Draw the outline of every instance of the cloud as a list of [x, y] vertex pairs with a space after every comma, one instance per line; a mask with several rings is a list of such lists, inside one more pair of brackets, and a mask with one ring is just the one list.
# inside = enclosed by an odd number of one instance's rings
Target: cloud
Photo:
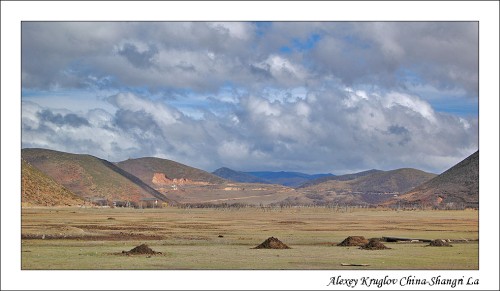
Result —
[[130, 63], [137, 67], [142, 68], [148, 68], [152, 66], [154, 62], [154, 58], [158, 55], [158, 50], [155, 45], [148, 46], [147, 50], [143, 51], [139, 51], [139, 50], [134, 44], [126, 43], [118, 50], [118, 54], [125, 57]]
[[414, 167], [438, 173], [477, 149], [478, 43], [477, 23], [473, 22], [196, 22], [111, 22], [90, 23], [70, 22], [23, 22], [22, 27], [22, 146], [42, 146], [61, 150], [86, 152], [116, 161], [130, 157], [155, 156], [171, 159], [208, 170], [224, 165], [240, 170], [282, 170], [346, 172], [374, 168]]
[[394, 106], [401, 106], [421, 115], [423, 117], [432, 122], [436, 122], [434, 111], [430, 105], [426, 102], [416, 97], [407, 94], [403, 94], [395, 92], [390, 92], [386, 97], [384, 101], [384, 106], [390, 108]]
[[216, 90], [220, 84], [229, 79], [238, 82], [241, 74], [244, 82], [250, 76], [248, 56], [255, 54], [249, 49], [254, 38], [254, 25], [249, 22], [234, 23], [198, 22], [104, 22], [96, 23], [74, 22], [23, 22], [22, 27], [22, 79], [24, 88], [50, 89], [55, 88], [83, 88], [95, 78], [111, 80], [110, 86], [140, 86], [152, 90], [161, 89], [182, 89], [189, 86], [196, 90]]
[[[349, 85], [368, 82], [400, 87], [416, 81], [422, 84], [430, 84], [441, 89], [460, 88], [477, 98], [478, 78], [478, 25], [473, 22], [299, 22], [273, 22], [265, 29], [253, 22], [153, 22], [143, 23], [111, 22], [97, 23], [63, 22], [56, 23], [40, 22], [25, 22], [22, 26], [23, 88], [59, 86], [66, 88], [83, 86], [90, 77], [105, 78], [109, 76], [121, 84], [128, 84], [134, 75], [139, 78], [142, 85], [150, 87], [184, 87], [188, 81], [198, 85], [197, 90], [211, 87], [203, 78], [219, 84], [228, 80], [241, 84], [250, 81], [265, 81], [254, 74], [260, 70], [268, 71], [279, 82], [283, 83], [287, 76], [304, 80], [313, 75], [332, 75]], [[279, 51], [283, 46], [298, 47], [292, 54], [280, 55]], [[198, 74], [182, 74], [182, 69], [190, 71], [196, 70]], [[405, 70], [413, 72], [412, 78], [402, 75]], [[137, 70], [126, 70], [127, 63], [132, 64]], [[147, 72], [155, 63], [157, 71]], [[179, 73], [174, 79], [163, 76]], [[299, 63], [307, 63], [307, 70]], [[172, 80], [186, 78], [186, 82]]]
[[167, 126], [175, 123], [180, 119], [182, 114], [178, 111], [170, 107], [160, 103], [155, 103], [147, 99], [138, 96], [132, 93], [119, 93], [108, 98], [109, 102], [116, 107], [121, 110], [126, 110], [130, 112], [135, 112], [141, 114], [148, 113], [154, 121], [159, 123], [160, 125]]
[[71, 113], [65, 115], [59, 114], [55, 114], [51, 111], [47, 109], [44, 110], [38, 113], [39, 117], [42, 121], [50, 122], [59, 126], [63, 126], [65, 125], [73, 127], [87, 126], [89, 125], [88, 121], [84, 118], [78, 116], [78, 115]]
[[293, 86], [302, 85], [308, 77], [307, 71], [299, 65], [292, 62], [286, 58], [281, 56], [275, 55], [270, 55], [267, 59], [261, 62], [251, 65], [251, 69], [253, 73], [260, 73], [266, 76], [270, 77], [277, 82], [276, 86], [277, 85], [285, 87], [289, 86]]
[[[388, 22], [354, 22], [352, 23], [341, 23], [325, 24], [322, 36], [311, 52], [311, 60], [315, 62], [315, 69], [322, 74], [332, 74], [350, 86], [357, 84], [368, 83], [383, 85], [384, 87], [399, 88], [416, 84], [429, 84], [441, 90], [458, 89], [463, 89], [469, 97], [477, 98], [478, 80], [478, 24], [473, 22], [406, 22], [402, 23]], [[412, 74], [406, 75], [402, 72], [406, 70]]]
[[[23, 144], [32, 146], [36, 144], [35, 140], [45, 135], [50, 145], [62, 150], [92, 146], [96, 152], [111, 156], [115, 160], [143, 156], [158, 156], [175, 160], [208, 170], [224, 165], [242, 170], [263, 169], [280, 169], [318, 171], [350, 171], [373, 168], [392, 169], [398, 167], [414, 167], [437, 172], [451, 165], [425, 159], [415, 159], [416, 155], [437, 157], [452, 156], [460, 157], [477, 147], [477, 120], [459, 118], [430, 111], [423, 114], [413, 108], [414, 104], [426, 104], [417, 97], [393, 93], [384, 94], [358, 91], [357, 95], [346, 87], [343, 91], [318, 91], [308, 97], [292, 101], [270, 101], [262, 97], [248, 96], [235, 105], [231, 114], [215, 115], [209, 114], [203, 119], [199, 120], [188, 117], [160, 100], [154, 101], [129, 93], [113, 95], [107, 99], [117, 110], [112, 114], [102, 110], [91, 110], [85, 116], [87, 120], [86, 129], [78, 134], [66, 127], [58, 128], [58, 135], [47, 136], [55, 131], [48, 125], [73, 115], [48, 114], [47, 110], [31, 104], [23, 104]], [[402, 106], [394, 101], [395, 96], [401, 97]], [[405, 100], [415, 101], [408, 105]]]
[[387, 131], [391, 134], [400, 135], [408, 135], [409, 133], [408, 128], [407, 130], [404, 126], [392, 125], [390, 126], [389, 126]]

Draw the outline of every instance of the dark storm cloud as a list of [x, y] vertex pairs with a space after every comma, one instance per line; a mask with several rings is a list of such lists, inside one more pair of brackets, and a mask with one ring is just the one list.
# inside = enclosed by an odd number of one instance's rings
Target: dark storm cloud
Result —
[[252, 64], [250, 66], [250, 72], [255, 75], [257, 80], [268, 80], [273, 77], [272, 76], [270, 72], [270, 67], [271, 66], [267, 65], [264, 67], [258, 67]]
[[134, 112], [130, 110], [119, 109], [115, 114], [115, 122], [118, 127], [126, 129], [135, 128], [139, 129], [143, 131], [149, 131], [156, 128], [154, 121], [151, 115], [143, 111]]
[[147, 68], [151, 67], [154, 62], [154, 57], [158, 54], [158, 50], [155, 45], [149, 45], [147, 50], [141, 52], [134, 44], [125, 43], [121, 49], [117, 52], [122, 56], [123, 56], [131, 63], [135, 66], [141, 68]]
[[41, 120], [53, 123], [59, 126], [62, 126], [67, 125], [72, 127], [89, 126], [89, 125], [88, 121], [84, 118], [77, 116], [76, 114], [70, 113], [63, 115], [58, 113], [54, 114], [51, 110], [46, 109], [38, 113], [38, 115]]
[[403, 126], [394, 125], [390, 125], [392, 126], [389, 126], [387, 132], [390, 134], [401, 136], [401, 139], [396, 143], [400, 146], [404, 146], [408, 144], [411, 140], [411, 138], [409, 130]]
[[390, 134], [401, 135], [405, 135], [409, 134], [408, 128], [407, 130], [404, 126], [392, 125], [388, 127], [388, 131]]

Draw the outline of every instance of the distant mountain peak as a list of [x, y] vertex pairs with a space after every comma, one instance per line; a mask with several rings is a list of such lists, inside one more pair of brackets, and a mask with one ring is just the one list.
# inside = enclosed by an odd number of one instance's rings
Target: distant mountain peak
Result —
[[212, 173], [218, 176], [235, 182], [260, 183], [275, 184], [290, 187], [296, 187], [306, 182], [320, 177], [329, 176], [334, 176], [331, 174], [314, 174], [312, 175], [299, 172], [281, 171], [253, 171], [247, 172], [237, 171], [230, 169], [226, 167], [221, 167]]

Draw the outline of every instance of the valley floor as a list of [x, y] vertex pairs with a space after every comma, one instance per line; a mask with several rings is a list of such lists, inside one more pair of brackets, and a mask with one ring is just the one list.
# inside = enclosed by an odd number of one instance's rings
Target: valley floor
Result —
[[[475, 270], [479, 269], [478, 210], [444, 211], [405, 211], [362, 209], [299, 208], [270, 209], [260, 208], [220, 209], [181, 209], [172, 207], [163, 209], [87, 208], [22, 208], [21, 266], [23, 270], [89, 270], [93, 269], [106, 270], [124, 269], [129, 270], [182, 270], [186, 269], [235, 270], [344, 270], [350, 269], [403, 270], [415, 269], [434, 270]], [[425, 239], [451, 239], [453, 247], [431, 247], [426, 243], [383, 243], [391, 249], [383, 250], [363, 250], [356, 247], [340, 247], [335, 245], [349, 236], [363, 236], [367, 238], [402, 237]], [[276, 237], [292, 249], [252, 249], [270, 237]], [[121, 251], [128, 251], [143, 243], [161, 254], [151, 255], [125, 255]], [[369, 266], [342, 266], [342, 264], [365, 264]]]

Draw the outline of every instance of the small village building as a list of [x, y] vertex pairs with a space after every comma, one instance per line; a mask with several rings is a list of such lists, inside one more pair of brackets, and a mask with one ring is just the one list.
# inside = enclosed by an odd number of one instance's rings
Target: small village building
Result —
[[161, 200], [160, 202], [158, 198], [141, 198], [139, 201], [139, 208], [160, 208], [161, 206]]
[[132, 206], [130, 202], [130, 201], [114, 200], [113, 203], [113, 207], [130, 207]]
[[89, 202], [94, 205], [99, 206], [109, 206], [109, 202], [108, 199], [101, 197], [85, 197], [85, 200]]

